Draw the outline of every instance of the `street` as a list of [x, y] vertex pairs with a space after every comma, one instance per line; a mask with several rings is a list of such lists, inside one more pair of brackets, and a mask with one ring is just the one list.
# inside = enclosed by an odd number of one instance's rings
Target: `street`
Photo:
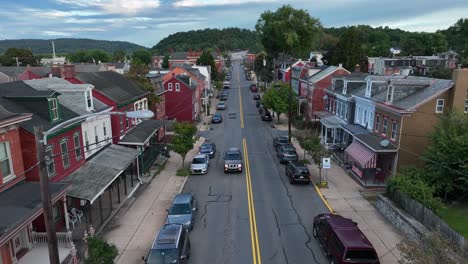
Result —
[[[196, 217], [194, 230], [190, 233], [192, 248], [190, 263], [255, 263], [326, 263], [327, 261], [318, 244], [312, 236], [312, 227], [313, 217], [328, 210], [312, 185], [290, 185], [284, 173], [284, 165], [279, 164], [272, 144], [273, 136], [285, 135], [285, 131], [278, 131], [271, 127], [271, 123], [261, 121], [252, 94], [249, 90], [250, 82], [246, 80], [239, 61], [233, 61], [232, 79], [227, 104], [227, 109], [223, 112], [223, 123], [210, 125], [212, 129], [199, 134], [217, 145], [217, 153], [211, 162], [208, 174], [201, 176], [190, 176], [184, 188], [184, 192], [191, 192], [197, 197], [199, 210]], [[242, 174], [223, 174], [223, 152], [230, 147], [237, 147], [241, 149], [244, 158]]]

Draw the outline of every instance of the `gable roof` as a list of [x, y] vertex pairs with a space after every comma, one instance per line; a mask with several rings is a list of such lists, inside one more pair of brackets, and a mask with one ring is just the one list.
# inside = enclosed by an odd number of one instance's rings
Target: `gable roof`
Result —
[[[335, 66], [332, 66], [324, 68], [322, 70], [315, 74], [310, 77], [309, 81], [313, 83], [317, 82], [328, 76], [336, 71], [340, 69], [345, 69], [343, 70], [347, 71], [346, 69]], [[349, 74], [349, 71], [348, 72]]]
[[187, 75], [181, 74], [180, 75], [176, 75], [175, 78], [186, 85], [188, 87], [193, 90], [194, 88], [195, 90], [198, 85], [197, 81], [195, 80], [190, 81], [191, 77]]
[[95, 89], [118, 104], [126, 104], [130, 101], [138, 99], [143, 97], [149, 93], [149, 92], [142, 90], [139, 85], [132, 81], [126, 78], [122, 75], [113, 71], [103, 71], [101, 72], [82, 72], [76, 74], [76, 78], [84, 83], [88, 83], [93, 85]]
[[94, 72], [107, 71], [107, 70], [104, 65], [100, 64], [74, 64], [75, 66], [75, 72]]
[[51, 73], [51, 69], [48, 67], [28, 67], [22, 66], [18, 67], [14, 66], [0, 66], [0, 72], [10, 77], [14, 77], [19, 75], [25, 72], [25, 71], [29, 71], [39, 76], [44, 77]]

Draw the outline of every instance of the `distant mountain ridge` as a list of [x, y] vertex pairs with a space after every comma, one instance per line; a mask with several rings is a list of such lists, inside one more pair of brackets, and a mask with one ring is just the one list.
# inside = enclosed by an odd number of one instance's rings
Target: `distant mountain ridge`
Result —
[[35, 55], [40, 54], [52, 54], [52, 49], [51, 42], [54, 41], [56, 53], [69, 53], [76, 52], [80, 50], [87, 50], [100, 49], [109, 53], [112, 53], [116, 50], [122, 49], [129, 53], [139, 49], [146, 49], [146, 47], [136, 44], [124, 41], [113, 41], [78, 38], [60, 38], [56, 39], [22, 39], [0, 40], [0, 54], [4, 53], [9, 48], [19, 48], [30, 49]]

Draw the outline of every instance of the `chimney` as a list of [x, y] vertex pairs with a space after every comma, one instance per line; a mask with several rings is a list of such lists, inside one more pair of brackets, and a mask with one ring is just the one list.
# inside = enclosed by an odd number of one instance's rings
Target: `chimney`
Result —
[[61, 69], [59, 65], [52, 65], [51, 68], [51, 75], [54, 77], [61, 77]]
[[360, 65], [358, 64], [355, 65], [355, 70], [354, 71], [355, 73], [359, 73], [360, 71]]
[[173, 79], [175, 77], [175, 73], [173, 71], [172, 76]]
[[66, 79], [69, 78], [74, 78], [75, 76], [75, 65], [71, 64], [67, 64], [63, 65], [62, 75], [61, 77]]
[[343, 68], [343, 64], [341, 62], [338, 66], [339, 68]]
[[465, 100], [467, 100], [468, 90], [468, 69], [453, 69], [452, 79], [455, 83], [450, 95], [451, 97], [451, 104], [452, 110], [463, 111], [464, 111]]

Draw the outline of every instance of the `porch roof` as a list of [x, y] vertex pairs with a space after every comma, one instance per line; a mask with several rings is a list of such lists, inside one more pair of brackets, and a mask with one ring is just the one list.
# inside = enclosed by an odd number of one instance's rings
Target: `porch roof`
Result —
[[330, 128], [337, 128], [341, 126], [339, 125], [343, 125], [347, 123], [339, 117], [335, 115], [331, 115], [320, 119], [320, 121], [325, 127]]
[[119, 144], [124, 145], [145, 145], [156, 132], [160, 128], [164, 126], [165, 122], [164, 120], [144, 120], [128, 133], [120, 140]]
[[317, 111], [313, 113], [315, 114], [313, 115], [315, 115], [320, 118], [323, 118], [334, 115], [334, 114], [327, 111]]
[[381, 141], [385, 139], [358, 125], [349, 124], [340, 126], [346, 131], [352, 135], [353, 137], [373, 151], [378, 153], [393, 152], [397, 152], [397, 146], [389, 141], [388, 145], [384, 147], [381, 145]]
[[[42, 211], [42, 201], [39, 182], [27, 182], [23, 181], [8, 189], [0, 193], [0, 246], [6, 238], [7, 239], [9, 233], [33, 220], [30, 218], [37, 217]], [[57, 201], [64, 192], [68, 184], [64, 183], [49, 183], [49, 190], [52, 202]]]
[[136, 158], [140, 152], [135, 149], [117, 145], [110, 145], [95, 156], [74, 172], [67, 177], [64, 181], [68, 181], [72, 184], [67, 192], [68, 196], [87, 200], [93, 203], [106, 189]]

